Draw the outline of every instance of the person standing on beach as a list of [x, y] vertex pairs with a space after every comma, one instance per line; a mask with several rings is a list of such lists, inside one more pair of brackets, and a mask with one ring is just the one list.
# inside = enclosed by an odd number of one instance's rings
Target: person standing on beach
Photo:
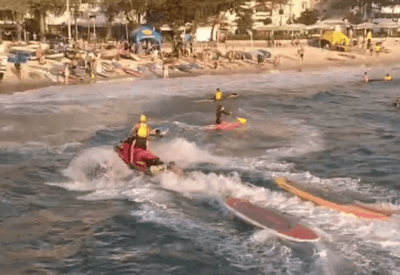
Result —
[[380, 43], [377, 43], [375, 48], [376, 56], [379, 56], [379, 53], [381, 48]]
[[96, 81], [97, 79], [97, 54], [98, 53], [94, 52], [91, 57], [91, 71], [92, 75], [91, 76], [93, 81]]
[[4, 76], [6, 72], [7, 66], [6, 68], [7, 59], [5, 58], [0, 57], [0, 83], [1, 83]]
[[21, 75], [22, 68], [21, 67], [21, 63], [17, 61], [14, 65], [14, 66], [16, 70], [16, 74], [18, 79], [21, 80], [22, 76], [21, 77], [22, 73]]
[[301, 60], [303, 61], [304, 59], [304, 50], [302, 47], [298, 50], [298, 54]]
[[66, 85], [69, 84], [69, 77], [70, 73], [69, 69], [69, 65], [67, 62], [65, 65], [64, 74], [65, 78], [64, 76], [64, 82]]
[[372, 33], [370, 30], [367, 34], [367, 50], [369, 50], [372, 45]]
[[234, 56], [233, 50], [230, 50], [228, 53], [228, 68], [230, 71], [232, 66], [233, 60], [233, 56], [234, 58], [233, 54]]
[[164, 79], [168, 79], [169, 77], [169, 65], [164, 62], [163, 65]]
[[280, 65], [281, 59], [280, 55], [279, 55], [276, 57], [275, 58], [273, 62], [273, 66], [275, 67], [278, 67]]
[[37, 51], [36, 52], [36, 56], [38, 60], [40, 65], [46, 64], [45, 63], [45, 61], [44, 60], [42, 47], [40, 41], [39, 43], [39, 47]]

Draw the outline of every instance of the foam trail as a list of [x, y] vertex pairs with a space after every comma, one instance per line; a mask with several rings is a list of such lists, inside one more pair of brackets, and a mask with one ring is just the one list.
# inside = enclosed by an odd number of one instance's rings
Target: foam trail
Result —
[[317, 128], [311, 126], [305, 125], [300, 121], [288, 121], [290, 127], [295, 127], [299, 132], [290, 147], [285, 147], [267, 150], [267, 156], [274, 158], [286, 157], [303, 155], [312, 152], [316, 152], [320, 151], [324, 149], [324, 143]]
[[313, 257], [317, 257], [316, 262], [317, 268], [322, 274], [329, 275], [347, 275], [356, 274], [359, 270], [355, 264], [336, 252], [325, 246], [323, 243], [320, 242], [315, 244], [314, 255]]
[[85, 191], [101, 189], [111, 189], [119, 186], [121, 187], [126, 185], [126, 182], [122, 181], [125, 178], [132, 175], [133, 173], [111, 148], [107, 147], [94, 147], [86, 150], [71, 161], [69, 167], [63, 171], [64, 175], [70, 178], [73, 182], [65, 183], [49, 183], [52, 185], [56, 185], [61, 186], [70, 190], [74, 190]]
[[183, 168], [187, 168], [195, 164], [200, 163], [211, 163], [219, 165], [225, 165], [230, 161], [226, 158], [215, 156], [205, 150], [198, 147], [195, 142], [190, 142], [185, 139], [181, 138], [176, 138], [172, 140], [172, 141], [154, 144], [152, 144], [152, 151], [161, 158], [165, 162], [173, 161], [177, 164]]

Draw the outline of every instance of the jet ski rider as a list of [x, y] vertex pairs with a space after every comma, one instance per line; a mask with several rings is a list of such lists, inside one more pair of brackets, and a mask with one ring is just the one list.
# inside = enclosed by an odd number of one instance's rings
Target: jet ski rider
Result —
[[215, 124], [217, 124], [217, 125], [222, 123], [222, 117], [224, 114], [227, 115], [232, 115], [232, 112], [226, 110], [224, 106], [222, 105], [218, 105], [216, 115], [216, 120]]
[[131, 131], [134, 135], [136, 141], [134, 145], [136, 147], [142, 148], [146, 150], [147, 148], [147, 144], [151, 130], [151, 129], [147, 124], [147, 119], [145, 115], [141, 115], [138, 123], [133, 127]]

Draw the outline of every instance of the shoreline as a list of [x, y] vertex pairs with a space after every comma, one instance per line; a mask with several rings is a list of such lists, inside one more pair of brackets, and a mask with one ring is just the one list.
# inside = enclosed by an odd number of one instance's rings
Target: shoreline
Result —
[[[169, 78], [177, 78], [196, 77], [206, 75], [220, 76], [227, 75], [265, 74], [287, 72], [311, 72], [324, 70], [325, 71], [334, 68], [353, 68], [359, 66], [364, 66], [366, 71], [370, 68], [382, 66], [396, 66], [400, 57], [400, 45], [392, 46], [389, 53], [381, 52], [378, 57], [374, 52], [373, 55], [357, 52], [341, 52], [324, 50], [317, 48], [306, 46], [304, 47], [304, 60], [301, 60], [297, 53], [298, 48], [294, 47], [276, 48], [266, 48], [271, 52], [272, 56], [269, 60], [273, 60], [277, 56], [281, 56], [281, 64], [275, 68], [272, 64], [263, 63], [261, 67], [254, 63], [240, 60], [235, 60], [236, 67], [229, 69], [226, 68], [227, 62], [226, 58], [220, 58], [219, 62], [225, 66], [219, 65], [216, 69], [212, 69], [206, 66], [201, 69], [192, 70], [191, 73], [174, 70], [169, 70]], [[48, 87], [64, 86], [64, 84], [51, 81], [45, 77], [35, 78], [31, 78], [27, 71], [29, 71], [30, 65], [25, 65], [22, 80], [18, 80], [14, 74], [13, 68], [9, 69], [0, 83], [0, 94], [10, 94]], [[94, 82], [107, 82], [131, 79], [144, 80], [151, 80], [152, 77], [162, 78], [161, 72], [155, 73], [147, 70], [143, 77], [139, 78], [131, 76], [127, 74], [119, 74], [106, 78], [98, 76], [98, 81]], [[84, 80], [72, 83], [67, 85], [90, 85], [92, 82]], [[120, 60], [126, 67], [135, 61], [130, 60]], [[29, 61], [32, 67], [37, 66], [37, 61]], [[184, 63], [189, 60], [178, 59], [179, 63]], [[197, 65], [203, 65], [202, 61], [197, 60]], [[141, 62], [142, 64], [135, 63], [136, 66], [146, 64]], [[229, 50], [230, 49], [222, 49], [221, 52]], [[382, 72], [382, 79], [386, 73]], [[49, 61], [50, 66], [53, 61]], [[33, 73], [36, 70], [32, 69]]]

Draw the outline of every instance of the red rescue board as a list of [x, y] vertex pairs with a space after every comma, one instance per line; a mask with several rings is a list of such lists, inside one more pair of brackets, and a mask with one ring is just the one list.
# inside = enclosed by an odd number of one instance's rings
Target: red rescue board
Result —
[[243, 124], [239, 122], [236, 122], [232, 123], [224, 123], [211, 125], [206, 127], [205, 129], [210, 131], [213, 130], [220, 130], [225, 131], [234, 129], [239, 127], [243, 125]]
[[229, 198], [225, 200], [225, 205], [236, 215], [243, 220], [256, 226], [265, 229], [275, 231], [279, 236], [293, 241], [302, 242], [315, 242], [319, 240], [319, 236], [312, 230], [286, 217], [274, 210], [259, 207], [244, 200], [236, 198]]

